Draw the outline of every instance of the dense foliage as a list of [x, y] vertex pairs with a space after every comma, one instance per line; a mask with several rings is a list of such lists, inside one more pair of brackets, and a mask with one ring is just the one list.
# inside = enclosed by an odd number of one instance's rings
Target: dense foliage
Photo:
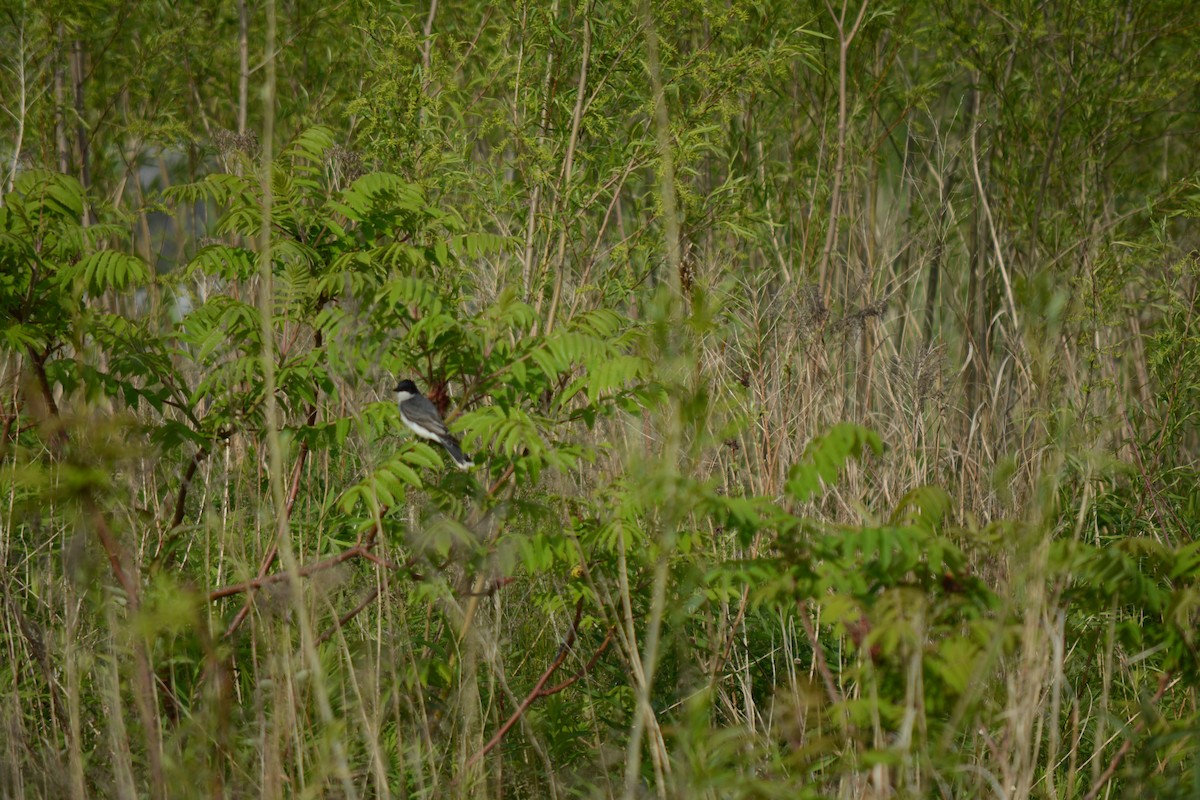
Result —
[[[1199, 785], [1200, 333], [1197, 329], [1200, 69], [1191, 2], [1061, 4], [696, 2], [379, 4], [54, 2], [0, 4], [0, 706], [0, 797], [1042, 797], [1191, 796]], [[465, 472], [402, 426], [391, 388], [406, 376], [423, 388], [477, 464]]]

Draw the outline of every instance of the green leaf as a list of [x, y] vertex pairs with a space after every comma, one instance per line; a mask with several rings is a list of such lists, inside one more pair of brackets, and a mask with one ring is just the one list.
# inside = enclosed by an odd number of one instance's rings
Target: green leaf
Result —
[[257, 270], [257, 254], [248, 249], [221, 244], [213, 244], [204, 247], [196, 253], [186, 267], [185, 274], [190, 276], [196, 272], [217, 276], [230, 280], [245, 280], [253, 276]]
[[306, 159], [314, 165], [322, 165], [327, 151], [334, 146], [335, 140], [333, 130], [324, 126], [314, 126], [303, 130], [283, 152], [284, 156], [294, 161], [299, 158]]
[[951, 507], [952, 501], [946, 490], [933, 486], [922, 486], [911, 490], [902, 497], [890, 519], [891, 524], [901, 526], [912, 526], [929, 533], [935, 532], [940, 527]]
[[134, 256], [110, 250], [103, 250], [87, 257], [73, 267], [73, 274], [83, 280], [87, 293], [97, 295], [111, 288], [121, 290], [131, 286], [138, 286], [149, 282], [151, 276], [149, 268], [142, 260]]
[[492, 405], [478, 408], [465, 414], [457, 420], [459, 426], [468, 431], [464, 439], [472, 449], [506, 453], [510, 455], [516, 455], [528, 449], [530, 455], [539, 455], [546, 449], [534, 418], [521, 408]]
[[3, 337], [9, 348], [19, 351], [28, 348], [40, 348], [43, 343], [43, 336], [36, 328], [19, 323], [15, 323], [5, 327]]
[[84, 206], [84, 189], [78, 180], [68, 175], [39, 169], [35, 169], [20, 174], [13, 186], [12, 196], [6, 199], [10, 205], [17, 197], [26, 213], [35, 216], [48, 212], [59, 219], [79, 222], [82, 218]]
[[864, 427], [850, 423], [841, 423], [833, 427], [825, 434], [813, 440], [805, 449], [801, 463], [794, 465], [789, 472], [787, 487], [788, 493], [795, 499], [801, 502], [808, 501], [822, 490], [822, 484], [829, 485], [835, 483], [841, 469], [848, 460], [861, 458], [864, 450], [870, 450], [877, 455], [882, 454], [884, 446], [878, 435]]

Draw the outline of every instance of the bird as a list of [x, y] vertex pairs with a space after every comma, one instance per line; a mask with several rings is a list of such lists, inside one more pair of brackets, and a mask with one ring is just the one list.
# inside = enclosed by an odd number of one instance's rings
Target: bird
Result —
[[394, 390], [402, 421], [419, 437], [440, 444], [447, 452], [458, 468], [462, 470], [470, 469], [475, 464], [463, 452], [457, 439], [449, 432], [436, 407], [429, 399], [422, 395], [413, 381], [409, 379], [400, 381]]

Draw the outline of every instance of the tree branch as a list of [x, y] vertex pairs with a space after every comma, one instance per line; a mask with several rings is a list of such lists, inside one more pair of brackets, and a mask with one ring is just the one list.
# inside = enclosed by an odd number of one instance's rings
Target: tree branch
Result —
[[587, 664], [569, 678], [550, 688], [541, 690], [538, 697], [546, 697], [559, 693], [575, 683], [590, 672], [594, 668], [600, 657], [613, 642], [615, 631], [615, 626], [611, 626], [604, 640]]
[[331, 626], [320, 635], [317, 640], [318, 645], [328, 641], [336, 631], [342, 628], [356, 616], [368, 607], [380, 594], [380, 588], [377, 584], [372, 590], [367, 593], [359, 603], [351, 610], [342, 615], [338, 620], [336, 624]]
[[180, 484], [170, 525], [168, 530], [174, 529], [180, 525], [184, 517], [186, 500], [190, 485], [198, 469], [200, 463], [207, 457], [209, 452], [206, 447], [199, 447], [190, 460]]
[[[1133, 731], [1119, 749], [1106, 769], [1098, 778], [1083, 800], [1095, 800], [1108, 782], [1112, 779], [1121, 762], [1133, 745], [1134, 737], [1141, 733], [1146, 727], [1146, 720], [1144, 714], [1135, 726]], [[1172, 673], [1166, 672], [1160, 676], [1158, 689], [1151, 699], [1150, 704], [1157, 704], [1163, 697], [1170, 683]]]
[[813, 656], [817, 669], [821, 676], [831, 702], [836, 704], [842, 702], [843, 698], [837, 687], [836, 683], [825, 659], [824, 654], [815, 629], [808, 615], [808, 605], [806, 601], [801, 603], [799, 618], [813, 651]]
[[[290, 520], [298, 495], [301, 475], [309, 450], [308, 441], [301, 441], [290, 481], [290, 487], [285, 506], [285, 517]], [[278, 541], [273, 541], [261, 563], [258, 574], [258, 579], [265, 578], [278, 553]], [[224, 634], [225, 639], [233, 635], [244, 621], [250, 610], [250, 602], [248, 598], [245, 603], [228, 626]], [[315, 425], [317, 414], [317, 408], [315, 404], [309, 406], [306, 421], [309, 427]]]
[[583, 598], [579, 599], [576, 607], [575, 616], [567, 637], [561, 645], [555, 658], [543, 673], [535, 686], [510, 717], [493, 736], [487, 744], [468, 759], [463, 768], [464, 773], [489, 752], [496, 747], [507, 733], [517, 722], [534, 701], [543, 695], [541, 693], [547, 681], [561, 665], [572, 648], [576, 638], [583, 608]]
[[[257, 577], [251, 580], [229, 585], [212, 591], [208, 596], [209, 602], [250, 591], [288, 579], [288, 572], [281, 572]], [[331, 557], [297, 568], [296, 574], [300, 577], [305, 577], [334, 567], [352, 559], [366, 556], [367, 546], [363, 544], [358, 544]], [[233, 632], [231, 630], [226, 632], [227, 637]]]

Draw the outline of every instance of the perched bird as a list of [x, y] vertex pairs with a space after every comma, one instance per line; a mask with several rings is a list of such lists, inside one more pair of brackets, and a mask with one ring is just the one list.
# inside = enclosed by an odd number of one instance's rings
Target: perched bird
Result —
[[396, 397], [402, 421], [421, 438], [436, 442], [443, 446], [459, 469], [466, 470], [474, 466], [473, 462], [461, 451], [458, 440], [449, 432], [436, 407], [429, 399], [422, 395], [412, 380], [404, 379], [395, 388]]

